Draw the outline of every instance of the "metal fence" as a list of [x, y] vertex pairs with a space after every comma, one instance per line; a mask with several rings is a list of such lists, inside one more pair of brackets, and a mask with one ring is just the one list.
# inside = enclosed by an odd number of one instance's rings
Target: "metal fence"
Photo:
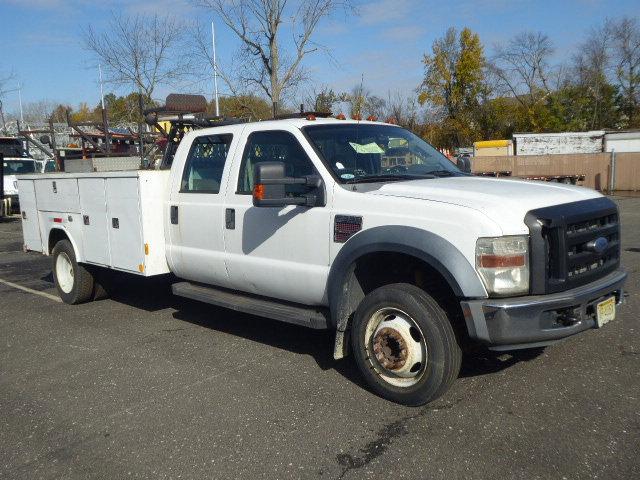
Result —
[[596, 189], [600, 191], [640, 191], [640, 152], [624, 153], [613, 153], [575, 154], [533, 155], [482, 157], [476, 157], [472, 159], [472, 172], [477, 173], [500, 172], [510, 171], [512, 176], [585, 175], [584, 186]]

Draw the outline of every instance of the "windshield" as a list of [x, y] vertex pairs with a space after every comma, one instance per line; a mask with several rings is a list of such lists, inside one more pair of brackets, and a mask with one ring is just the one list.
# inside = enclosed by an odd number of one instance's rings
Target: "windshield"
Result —
[[0, 153], [5, 157], [27, 157], [27, 153], [23, 147], [23, 143], [20, 139], [12, 138], [2, 138], [0, 141]]
[[389, 125], [361, 124], [340, 124], [336, 125], [307, 126], [303, 130], [327, 165], [332, 169], [336, 177], [344, 183], [386, 181], [463, 175], [451, 161], [422, 139], [405, 129]]
[[3, 162], [4, 170], [4, 174], [7, 175], [25, 174], [32, 173], [36, 173], [36, 166], [35, 161], [25, 160], [6, 160]]

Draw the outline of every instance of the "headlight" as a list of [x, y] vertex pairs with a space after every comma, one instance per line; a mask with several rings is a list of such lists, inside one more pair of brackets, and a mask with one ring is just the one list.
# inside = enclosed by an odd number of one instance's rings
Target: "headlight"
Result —
[[476, 268], [481, 277], [488, 292], [496, 296], [504, 296], [529, 292], [529, 256], [528, 252], [529, 240], [528, 236], [506, 236], [490, 238], [479, 238], [476, 245]]

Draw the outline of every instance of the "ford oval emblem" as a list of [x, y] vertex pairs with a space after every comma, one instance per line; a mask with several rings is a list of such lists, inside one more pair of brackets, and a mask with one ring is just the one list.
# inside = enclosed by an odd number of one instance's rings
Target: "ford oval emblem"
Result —
[[604, 237], [600, 237], [587, 243], [587, 248], [590, 250], [599, 254], [602, 254], [607, 248], [610, 242]]

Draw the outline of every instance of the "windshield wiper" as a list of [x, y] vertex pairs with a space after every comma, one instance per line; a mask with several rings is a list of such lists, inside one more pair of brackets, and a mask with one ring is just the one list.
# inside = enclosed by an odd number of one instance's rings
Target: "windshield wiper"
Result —
[[447, 170], [441, 169], [443, 170], [437, 170], [429, 171], [428, 174], [431, 175], [438, 177], [444, 177], [459, 176], [458, 172]]
[[367, 175], [359, 176], [355, 178], [351, 179], [345, 181], [346, 184], [363, 183], [379, 182], [394, 181], [403, 181], [421, 179], [432, 179], [436, 177], [430, 173], [429, 174], [419, 175], [396, 175], [392, 174], [374, 175]]

